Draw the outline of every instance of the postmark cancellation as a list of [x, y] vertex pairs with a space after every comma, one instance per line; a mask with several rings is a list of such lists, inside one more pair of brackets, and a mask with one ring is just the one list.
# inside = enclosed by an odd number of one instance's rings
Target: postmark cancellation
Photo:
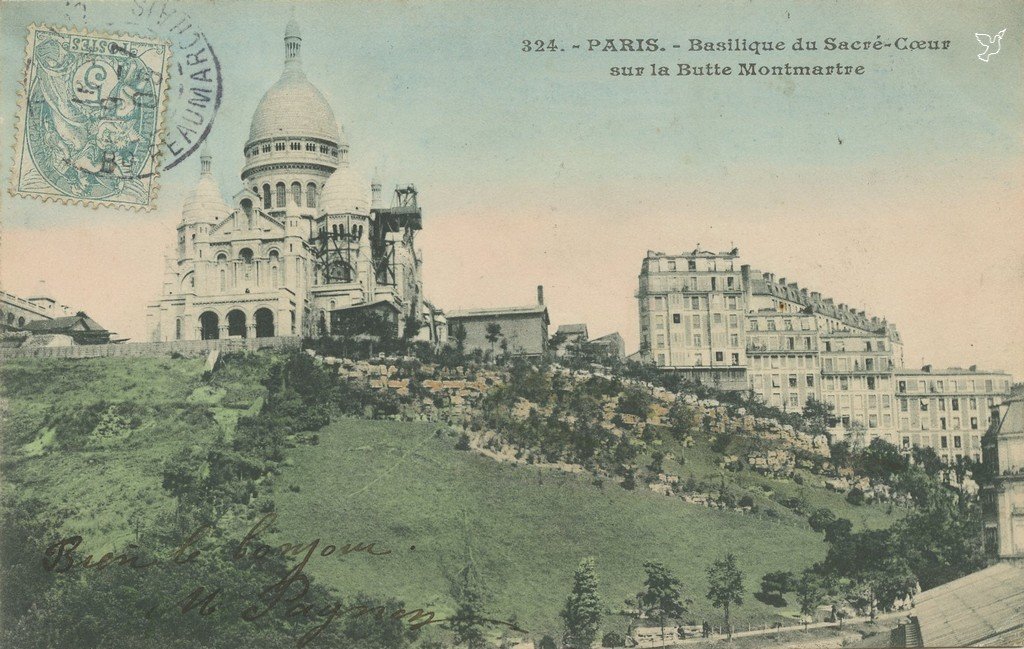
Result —
[[23, 86], [20, 94], [10, 191], [14, 195], [90, 205], [132, 209], [153, 209], [158, 187], [159, 161], [163, 140], [163, 123], [167, 100], [170, 45], [162, 40], [125, 34], [111, 34], [33, 24], [28, 29]]

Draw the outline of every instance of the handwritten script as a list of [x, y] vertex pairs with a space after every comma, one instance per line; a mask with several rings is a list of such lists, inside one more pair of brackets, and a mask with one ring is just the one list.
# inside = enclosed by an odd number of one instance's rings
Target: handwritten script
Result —
[[[323, 542], [320, 538], [298, 543], [284, 543], [274, 546], [260, 542], [260, 537], [271, 529], [277, 518], [277, 513], [269, 513], [253, 525], [241, 542], [231, 544], [230, 558], [237, 562], [251, 562], [273, 557], [298, 560], [280, 579], [262, 588], [256, 602], [244, 607], [238, 614], [242, 620], [254, 622], [276, 611], [289, 619], [304, 619], [317, 624], [297, 639], [297, 647], [304, 647], [323, 633], [332, 622], [344, 616], [371, 616], [381, 620], [404, 621], [412, 631], [448, 620], [436, 618], [435, 611], [418, 608], [408, 610], [399, 607], [391, 610], [384, 606], [346, 605], [339, 600], [325, 602], [315, 605], [304, 600], [310, 590], [310, 582], [304, 571], [310, 560], [358, 553], [372, 557], [385, 557], [393, 551], [379, 546], [374, 542], [361, 542], [336, 545]], [[63, 573], [88, 570], [101, 571], [117, 566], [143, 570], [158, 565], [184, 565], [197, 560], [204, 551], [199, 547], [214, 529], [205, 524], [192, 533], [170, 552], [163, 555], [149, 556], [136, 545], [130, 543], [125, 551], [106, 553], [99, 557], [82, 552], [83, 537], [71, 536], [51, 544], [44, 552], [43, 566], [48, 572]], [[223, 589], [197, 586], [175, 605], [182, 615], [193, 613], [205, 617], [224, 611]], [[523, 632], [516, 625], [506, 622], [480, 618], [481, 622], [504, 626]]]

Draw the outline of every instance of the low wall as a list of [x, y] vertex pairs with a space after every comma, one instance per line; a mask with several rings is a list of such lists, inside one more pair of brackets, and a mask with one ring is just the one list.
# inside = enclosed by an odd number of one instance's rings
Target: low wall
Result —
[[204, 356], [214, 349], [222, 352], [251, 351], [268, 348], [272, 349], [299, 348], [302, 340], [297, 337], [273, 337], [242, 339], [226, 339], [92, 345], [79, 345], [59, 347], [15, 348], [0, 348], [0, 359], [23, 358], [69, 358], [73, 359], [103, 357], [156, 357], [176, 353], [186, 356]]

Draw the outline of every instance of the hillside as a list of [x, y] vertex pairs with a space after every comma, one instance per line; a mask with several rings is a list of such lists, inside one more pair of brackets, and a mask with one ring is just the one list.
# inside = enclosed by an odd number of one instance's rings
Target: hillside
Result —
[[[802, 517], [777, 504], [781, 497], [798, 496], [810, 507], [827, 506], [859, 527], [882, 527], [893, 519], [882, 506], [853, 507], [808, 473], [803, 485], [746, 471], [737, 473], [719, 469], [720, 457], [701, 440], [687, 447], [666, 445], [665, 472], [723, 483], [751, 495], [760, 513], [708, 508], [652, 492], [641, 484], [631, 492], [609, 480], [547, 468], [498, 462], [474, 452], [457, 450], [453, 434], [431, 423], [338, 418], [318, 433], [319, 444], [290, 447], [281, 474], [262, 484], [257, 502], [273, 500], [279, 513], [280, 542], [302, 542], [317, 538], [337, 544], [374, 541], [394, 553], [371, 561], [361, 555], [313, 560], [307, 570], [344, 594], [356, 591], [398, 597], [415, 606], [450, 613], [449, 577], [472, 561], [488, 592], [487, 611], [495, 618], [507, 619], [514, 613], [520, 625], [535, 633], [558, 633], [558, 612], [569, 588], [572, 573], [581, 556], [595, 556], [604, 602], [615, 613], [641, 587], [644, 561], [663, 561], [682, 580], [694, 620], [721, 618], [704, 599], [706, 566], [725, 552], [734, 551], [746, 576], [747, 597], [734, 614], [737, 624], [769, 622], [786, 610], [768, 606], [752, 596], [764, 572], [802, 569], [823, 557], [827, 546]], [[207, 383], [201, 360], [97, 358], [78, 361], [15, 361], [0, 369], [0, 395], [5, 399], [3, 489], [42, 501], [46, 507], [71, 506], [63, 531], [87, 535], [94, 545], [122, 545], [140, 527], [173, 510], [173, 500], [160, 488], [163, 462], [183, 447], [208, 445], [221, 436], [230, 437], [237, 416], [258, 412], [266, 391], [261, 384], [274, 354], [232, 357]], [[626, 618], [608, 617], [605, 627], [622, 631]]]

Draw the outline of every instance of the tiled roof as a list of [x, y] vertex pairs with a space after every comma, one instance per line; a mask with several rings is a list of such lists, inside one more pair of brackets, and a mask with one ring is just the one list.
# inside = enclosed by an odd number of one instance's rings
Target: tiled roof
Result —
[[76, 315], [56, 318], [48, 320], [42, 320], [32, 321], [25, 324], [24, 329], [34, 332], [60, 332], [69, 330], [81, 320], [88, 331], [106, 331], [103, 327], [87, 316], [83, 316]]
[[912, 616], [916, 618], [925, 647], [946, 647], [983, 645], [1009, 636], [1024, 628], [1024, 567], [1002, 562], [918, 595]]

